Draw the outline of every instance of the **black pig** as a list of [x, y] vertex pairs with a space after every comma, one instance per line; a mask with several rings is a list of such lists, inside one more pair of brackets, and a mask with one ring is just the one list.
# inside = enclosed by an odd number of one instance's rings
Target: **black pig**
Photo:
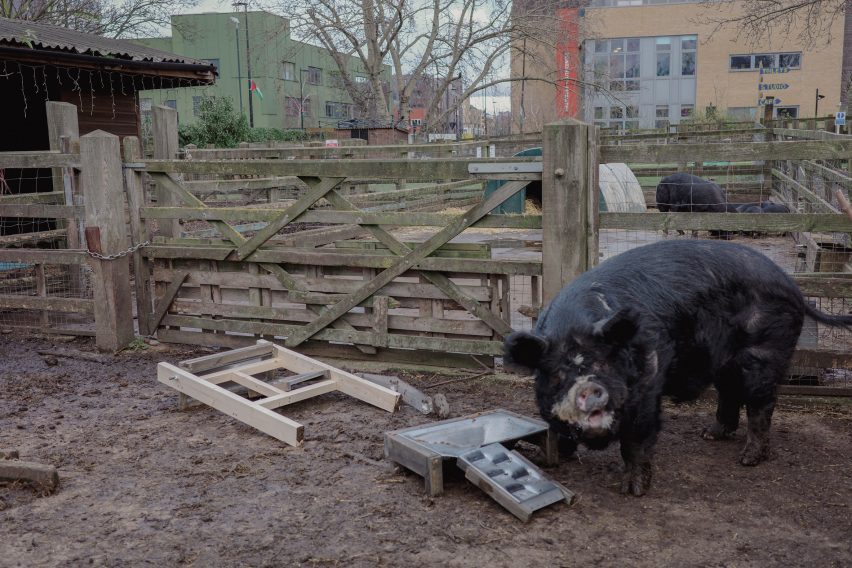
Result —
[[656, 199], [657, 207], [660, 212], [726, 212], [725, 195], [721, 188], [715, 183], [685, 172], [680, 172], [663, 178], [659, 183], [656, 190]]
[[717, 420], [702, 433], [707, 440], [729, 439], [738, 428], [740, 409], [745, 404], [749, 428], [740, 460], [743, 465], [756, 465], [768, 456], [768, 432], [776, 398], [777, 384], [785, 377], [806, 314], [825, 325], [852, 327], [852, 316], [834, 316], [821, 313], [807, 304], [793, 281], [767, 257], [740, 244], [706, 241], [664, 241], [623, 252], [577, 278], [561, 290], [541, 316], [533, 333], [515, 332], [505, 339], [505, 364], [536, 373], [535, 390], [540, 413], [569, 445], [580, 443], [597, 450], [618, 439], [626, 469], [621, 491], [642, 496], [651, 484], [651, 454], [661, 426], [661, 395], [680, 400], [694, 399], [711, 383], [718, 390]]

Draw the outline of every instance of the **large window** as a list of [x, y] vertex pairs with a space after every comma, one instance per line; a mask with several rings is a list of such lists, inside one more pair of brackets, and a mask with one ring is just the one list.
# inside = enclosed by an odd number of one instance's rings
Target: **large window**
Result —
[[777, 117], [782, 118], [793, 119], [798, 118], [799, 110], [799, 106], [785, 106], [781, 107], [776, 107]]
[[660, 37], [656, 39], [656, 77], [665, 77], [670, 76], [671, 58], [671, 37]]
[[602, 128], [617, 128], [623, 131], [637, 129], [639, 128], [639, 110], [638, 106], [630, 105], [625, 106], [594, 107], [594, 124]]
[[347, 119], [353, 117], [353, 105], [347, 103], [327, 101], [325, 105], [325, 113], [328, 118]]
[[610, 91], [638, 91], [640, 87], [639, 79], [640, 75], [640, 59], [639, 54], [640, 42], [638, 38], [616, 38], [607, 40], [596, 40], [593, 57], [593, 64], [595, 79], [599, 84], [607, 84]]
[[322, 85], [322, 69], [314, 67], [308, 67], [307, 72], [307, 83], [314, 85]]
[[779, 67], [793, 69], [801, 69], [801, 52], [793, 52], [791, 53], [767, 53], [753, 54], [731, 55], [729, 61], [729, 69], [735, 71], [753, 71], [761, 68], [775, 68]]
[[669, 109], [668, 105], [657, 105], [655, 113], [655, 128], [660, 129], [666, 128], [670, 125], [669, 116]]
[[287, 96], [285, 99], [285, 115], [289, 117], [299, 117], [301, 112], [304, 112], [305, 117], [312, 116], [311, 102], [309, 98], [302, 99], [301, 104], [299, 97], [291, 97]]
[[696, 73], [696, 56], [697, 40], [696, 36], [683, 36], [680, 38], [681, 44], [681, 76], [694, 76]]
[[296, 80], [295, 62], [282, 61], [282, 79], [292, 81]]

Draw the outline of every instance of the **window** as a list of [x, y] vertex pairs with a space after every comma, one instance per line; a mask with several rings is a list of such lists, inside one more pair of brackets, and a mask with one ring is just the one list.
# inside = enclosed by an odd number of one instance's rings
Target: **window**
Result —
[[214, 66], [216, 72], [218, 75], [220, 68], [220, 60], [218, 59], [202, 59], [202, 61], [204, 61]]
[[342, 119], [351, 117], [352, 105], [340, 102], [327, 101], [325, 107], [326, 116], [330, 118]]
[[694, 105], [690, 104], [681, 105], [680, 112], [681, 118], [690, 118], [694, 116]]
[[296, 80], [295, 62], [284, 61], [282, 64], [282, 79], [292, 81]]
[[594, 110], [594, 118], [597, 119], [603, 119], [604, 117], [604, 107], [595, 107]]
[[298, 117], [300, 114], [300, 109], [299, 100], [297, 97], [293, 97], [287, 96], [285, 99], [285, 115], [289, 117]]
[[695, 69], [697, 41], [696, 36], [684, 36], [680, 38], [681, 40], [681, 76], [695, 76]]
[[794, 52], [792, 53], [763, 53], [744, 55], [731, 55], [729, 66], [730, 70], [755, 70], [773, 68], [801, 69], [801, 52]]
[[192, 108], [193, 116], [198, 116], [200, 109], [200, 105], [202, 100], [202, 96], [193, 96], [192, 99]]
[[175, 99], [164, 100], [164, 105], [168, 107], [176, 110], [177, 108], [177, 103]]
[[655, 113], [656, 118], [655, 123], [655, 128], [659, 129], [663, 129], [669, 127], [669, 109], [668, 105], [657, 105]]
[[151, 98], [140, 98], [140, 112], [151, 112], [153, 104]]
[[781, 118], [794, 119], [798, 117], [799, 106], [788, 106], [786, 107], [776, 107], [777, 117]]
[[667, 37], [658, 37], [656, 40], [656, 77], [665, 77], [670, 75], [671, 53], [671, 38]]
[[307, 83], [314, 85], [322, 85], [322, 69], [313, 67], [308, 67], [307, 72]]
[[607, 40], [595, 40], [592, 61], [595, 81], [604, 85], [608, 85], [610, 91], [638, 91], [640, 87], [639, 79], [640, 75], [639, 38], [615, 38]]
[[728, 114], [732, 120], [751, 120], [755, 119], [757, 115], [757, 111], [756, 107], [730, 107], [726, 110]]

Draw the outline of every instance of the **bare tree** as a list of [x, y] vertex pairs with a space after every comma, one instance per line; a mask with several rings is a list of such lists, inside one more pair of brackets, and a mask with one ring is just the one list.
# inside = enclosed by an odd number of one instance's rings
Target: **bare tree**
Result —
[[[534, 8], [522, 14], [513, 14], [510, 0], [313, 0], [300, 8], [289, 2], [276, 7], [291, 19], [293, 31], [302, 39], [317, 41], [331, 53], [339, 70], [345, 88], [365, 118], [390, 120], [389, 100], [391, 87], [397, 97], [402, 120], [407, 117], [411, 100], [419, 80], [429, 76], [431, 85], [425, 104], [427, 127], [441, 122], [457, 110], [461, 102], [483, 88], [522, 79], [518, 77], [499, 77], [497, 71], [505, 64], [511, 49], [517, 49], [526, 35], [538, 37], [554, 30], [556, 0], [538, 0]], [[352, 73], [349, 63], [350, 56], [356, 56], [365, 70], [363, 80]], [[391, 66], [393, 86], [384, 83], [385, 63]], [[448, 90], [454, 87], [457, 91], [448, 106]]]
[[171, 14], [192, 6], [196, 5], [198, 0], [0, 0], [0, 17], [39, 21], [85, 32], [112, 37], [134, 37], [159, 35], [162, 27], [169, 25]]
[[704, 10], [699, 18], [705, 22], [715, 23], [717, 31], [724, 27], [736, 29], [740, 37], [745, 38], [753, 45], [777, 35], [781, 37], [794, 38], [805, 47], [832, 41], [832, 26], [837, 18], [844, 17], [849, 0], [706, 0], [702, 3]]

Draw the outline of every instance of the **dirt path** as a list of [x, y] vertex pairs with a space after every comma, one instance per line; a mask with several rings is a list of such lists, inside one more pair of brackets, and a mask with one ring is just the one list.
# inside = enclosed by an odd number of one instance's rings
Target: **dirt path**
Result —
[[[852, 404], [808, 405], [796, 399], [781, 400], [774, 427], [772, 460], [754, 469], [735, 465], [740, 442], [709, 444], [697, 435], [713, 413], [708, 401], [666, 409], [666, 424], [658, 446], [654, 487], [644, 499], [620, 496], [618, 448], [596, 453], [585, 451], [548, 472], [581, 496], [572, 509], [560, 504], [537, 513], [527, 526], [521, 523], [464, 480], [448, 481], [446, 494], [433, 500], [424, 496], [421, 479], [382, 460], [382, 432], [426, 421], [408, 406], [394, 416], [334, 393], [294, 407], [288, 415], [305, 424], [305, 448], [293, 449], [205, 407], [176, 412], [176, 396], [155, 381], [155, 365], [158, 360], [177, 362], [200, 352], [180, 351], [118, 355], [110, 365], [61, 358], [52, 367], [35, 350], [51, 348], [51, 342], [3, 335], [0, 344], [0, 448], [19, 448], [22, 458], [57, 465], [62, 481], [58, 493], [40, 498], [27, 488], [0, 484], [0, 566], [136, 566], [140, 565], [253, 566], [848, 566], [852, 560]], [[501, 407], [534, 416], [535, 408], [529, 383], [505, 376], [442, 386], [455, 415]], [[421, 387], [447, 378], [425, 374], [407, 377]], [[62, 347], [91, 350], [91, 342], [78, 340]], [[536, 449], [526, 445], [525, 455], [540, 462]]]

